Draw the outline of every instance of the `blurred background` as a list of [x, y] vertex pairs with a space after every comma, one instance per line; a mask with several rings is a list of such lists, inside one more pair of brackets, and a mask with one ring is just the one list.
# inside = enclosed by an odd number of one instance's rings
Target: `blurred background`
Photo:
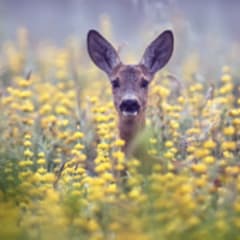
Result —
[[17, 29], [23, 27], [28, 30], [30, 42], [33, 47], [43, 41], [49, 41], [58, 46], [62, 46], [70, 36], [76, 36], [84, 45], [86, 36], [88, 30], [92, 28], [100, 30], [103, 24], [107, 25], [111, 32], [111, 36], [108, 36], [115, 46], [122, 48], [121, 54], [124, 60], [124, 56], [130, 53], [139, 59], [148, 43], [162, 31], [168, 28], [173, 29], [176, 41], [174, 56], [170, 64], [175, 73], [179, 71], [178, 67], [186, 56], [196, 52], [205, 72], [224, 64], [238, 63], [240, 32], [238, 25], [240, 18], [239, 12], [240, 8], [240, 1], [236, 0], [204, 0], [200, 1], [186, 0], [107, 0], [103, 1], [95, 0], [43, 0], [39, 1], [35, 0], [0, 0], [0, 35], [3, 40], [15, 39]]

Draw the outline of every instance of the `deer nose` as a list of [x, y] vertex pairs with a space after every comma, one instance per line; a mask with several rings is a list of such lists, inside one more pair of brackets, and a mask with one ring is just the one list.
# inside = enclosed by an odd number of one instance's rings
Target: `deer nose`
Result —
[[120, 108], [121, 112], [135, 113], [139, 112], [140, 106], [137, 100], [133, 99], [126, 99], [122, 101], [120, 105]]

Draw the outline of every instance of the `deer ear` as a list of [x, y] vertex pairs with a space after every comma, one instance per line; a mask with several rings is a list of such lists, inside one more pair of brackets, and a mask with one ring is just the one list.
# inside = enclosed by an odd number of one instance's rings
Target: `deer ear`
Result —
[[173, 52], [174, 40], [174, 39], [172, 31], [168, 30], [160, 34], [147, 48], [144, 53], [141, 63], [142, 64], [146, 66], [151, 74], [155, 74], [155, 73], [166, 65], [170, 58]]
[[113, 68], [120, 64], [120, 60], [118, 55], [116, 51], [113, 47], [101, 34], [94, 30], [90, 30], [88, 33], [87, 40], [87, 46], [89, 55], [92, 60], [97, 66], [108, 74], [111, 74]]

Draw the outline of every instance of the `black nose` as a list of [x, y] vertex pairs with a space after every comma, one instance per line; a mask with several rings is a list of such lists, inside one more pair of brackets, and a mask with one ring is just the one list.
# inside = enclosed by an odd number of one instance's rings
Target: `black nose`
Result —
[[138, 112], [140, 108], [140, 106], [137, 100], [129, 99], [127, 100], [123, 100], [121, 104], [120, 105], [120, 109], [123, 113], [123, 111], [128, 112]]

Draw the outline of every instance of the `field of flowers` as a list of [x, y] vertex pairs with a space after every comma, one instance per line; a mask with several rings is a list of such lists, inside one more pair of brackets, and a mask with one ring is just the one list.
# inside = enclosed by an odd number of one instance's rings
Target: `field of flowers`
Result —
[[[219, 71], [219, 79], [212, 85], [207, 81], [201, 81], [195, 77], [197, 67], [193, 60], [182, 66], [185, 70], [183, 80], [179, 80], [165, 70], [160, 72], [151, 83], [146, 128], [136, 141], [134, 153], [130, 159], [126, 159], [121, 149], [123, 141], [118, 138], [117, 117], [112, 101], [111, 86], [97, 68], [82, 58], [81, 52], [85, 49], [85, 44], [80, 45], [77, 39], [70, 39], [62, 49], [48, 44], [42, 44], [34, 50], [29, 50], [26, 30], [22, 29], [18, 32], [16, 41], [2, 43], [0, 57], [0, 189], [0, 240], [15, 239], [59, 240], [72, 239], [108, 240], [133, 239], [143, 240], [152, 239], [240, 239], [240, 167], [239, 163], [240, 151], [240, 99], [237, 83], [239, 79], [231, 73], [237, 70], [225, 65]], [[122, 176], [121, 171], [127, 167], [128, 171], [127, 176]], [[32, 72], [25, 69], [29, 64], [33, 66]]]

